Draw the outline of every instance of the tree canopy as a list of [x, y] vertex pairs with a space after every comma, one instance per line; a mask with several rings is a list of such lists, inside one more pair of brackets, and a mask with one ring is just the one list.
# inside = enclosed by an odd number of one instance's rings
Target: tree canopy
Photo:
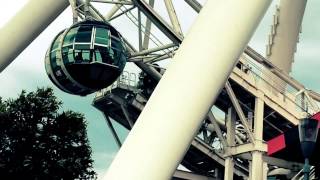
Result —
[[91, 150], [87, 136], [86, 129], [86, 120], [82, 114], [71, 111], [60, 112], [59, 109], [63, 104], [55, 97], [51, 88], [40, 88], [33, 92], [27, 93], [23, 90], [17, 99], [11, 99], [4, 101], [0, 98], [0, 171], [1, 177], [6, 177], [6, 179], [49, 179], [67, 179], [96, 179], [96, 174], [93, 170], [91, 155]]

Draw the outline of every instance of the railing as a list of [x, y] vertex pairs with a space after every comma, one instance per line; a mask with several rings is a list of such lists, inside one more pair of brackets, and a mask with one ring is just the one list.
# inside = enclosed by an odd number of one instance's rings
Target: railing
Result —
[[[319, 108], [315, 101], [310, 97], [307, 90], [302, 90], [298, 91], [298, 90], [281, 79], [267, 68], [257, 62], [248, 55], [243, 54], [240, 58], [237, 68], [246, 74], [254, 79], [256, 85], [261, 85], [265, 87], [263, 88], [268, 90], [268, 93], [272, 93], [272, 95], [277, 97], [285, 102], [290, 101], [294, 106], [295, 104], [295, 109], [299, 112], [304, 112], [308, 115], [311, 115], [317, 112], [319, 112]], [[97, 92], [96, 98], [102, 96], [107, 92], [115, 88], [120, 86], [129, 90], [137, 87], [138, 78], [137, 80], [137, 74], [124, 71], [117, 80], [117, 81], [110, 86]]]
[[258, 63], [247, 55], [242, 55], [239, 62], [240, 65], [237, 66], [239, 69], [247, 74], [250, 74], [254, 79], [256, 84], [260, 84], [271, 93], [275, 96], [281, 97], [283, 101], [291, 101], [296, 107], [297, 111], [308, 113], [306, 114], [311, 115], [319, 111], [319, 108], [315, 102], [308, 94], [307, 90], [298, 91], [292, 86], [288, 84], [268, 69], [262, 65]]
[[113, 89], [118, 88], [116, 87], [121, 87], [128, 90], [135, 90], [137, 89], [137, 85], [138, 81], [137, 76], [135, 73], [131, 73], [127, 71], [123, 71], [117, 80], [111, 85], [107, 87], [96, 92], [95, 99], [98, 98], [102, 97], [107, 93], [111, 93]]

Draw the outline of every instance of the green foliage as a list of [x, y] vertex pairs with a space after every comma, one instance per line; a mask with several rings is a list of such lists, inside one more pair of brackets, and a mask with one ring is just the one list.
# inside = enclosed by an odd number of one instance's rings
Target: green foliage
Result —
[[0, 97], [0, 171], [1, 177], [6, 177], [6, 179], [36, 179], [40, 180], [44, 179], [48, 180], [63, 179], [67, 180], [76, 179], [96, 179], [96, 173], [93, 171], [91, 155], [91, 151], [86, 132], [86, 122], [83, 115], [70, 111], [59, 113], [58, 111], [62, 104], [54, 95], [52, 89], [49, 88], [45, 89], [38, 89], [34, 92], [27, 93], [23, 90], [17, 99], [10, 99], [4, 102]]

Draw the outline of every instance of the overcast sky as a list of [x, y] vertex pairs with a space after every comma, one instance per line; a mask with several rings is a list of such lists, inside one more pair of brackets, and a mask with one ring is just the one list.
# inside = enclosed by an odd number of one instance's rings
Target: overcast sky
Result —
[[[68, 27], [72, 24], [72, 19], [71, 10], [68, 9], [58, 17], [32, 44], [19, 55], [13, 63], [0, 74], [0, 94], [3, 98], [16, 97], [19, 92], [23, 89], [30, 91], [34, 90], [38, 87], [54, 86], [47, 77], [44, 67], [44, 59], [45, 53], [50, 43], [58, 32]], [[304, 17], [302, 32], [295, 57], [293, 68], [292, 76], [306, 85], [306, 87], [314, 90], [320, 92], [319, 72], [320, 66], [319, 58], [320, 56], [320, 28], [319, 19], [320, 1], [314, 0], [309, 0]], [[110, 164], [114, 156], [118, 149], [108, 129], [101, 113], [91, 106], [93, 95], [85, 97], [80, 97], [66, 94], [54, 87], [55, 92], [60, 99], [64, 102], [64, 109], [69, 109], [84, 113], [89, 122], [88, 127], [88, 133], [93, 151], [93, 157], [95, 161], [94, 167], [99, 174], [103, 174]], [[270, 30], [271, 17], [275, 9], [275, 0], [250, 42], [251, 46], [263, 55], [264, 55], [267, 36]], [[181, 0], [174, 1], [177, 13], [180, 19], [183, 31], [187, 32], [192, 23], [196, 17], [196, 13]], [[13, 1], [6, 1], [1, 4], [0, 9], [0, 28], [28, 1], [26, 0], [15, 0]], [[137, 34], [135, 26], [125, 18], [111, 22], [122, 34], [126, 38], [133, 44], [137, 44]], [[158, 0], [156, 4], [157, 11], [168, 21], [168, 17], [164, 10], [164, 4]], [[117, 129], [122, 136], [123, 141], [127, 131], [117, 125]], [[158, 31], [154, 31], [160, 39], [165, 42], [169, 41]], [[106, 14], [110, 6], [98, 6], [99, 9]]]

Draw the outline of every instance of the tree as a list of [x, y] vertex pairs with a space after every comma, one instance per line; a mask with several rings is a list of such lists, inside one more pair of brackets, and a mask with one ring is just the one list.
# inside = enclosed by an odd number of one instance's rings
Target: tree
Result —
[[83, 115], [72, 111], [59, 112], [62, 103], [55, 97], [51, 88], [42, 88], [30, 93], [22, 92], [17, 99], [10, 99], [4, 102], [0, 97], [0, 171], [1, 177], [7, 177], [4, 179], [31, 179], [38, 180], [63, 179], [67, 180], [76, 179], [96, 179], [96, 174], [93, 170], [92, 164], [91, 153], [86, 131], [86, 121]]

